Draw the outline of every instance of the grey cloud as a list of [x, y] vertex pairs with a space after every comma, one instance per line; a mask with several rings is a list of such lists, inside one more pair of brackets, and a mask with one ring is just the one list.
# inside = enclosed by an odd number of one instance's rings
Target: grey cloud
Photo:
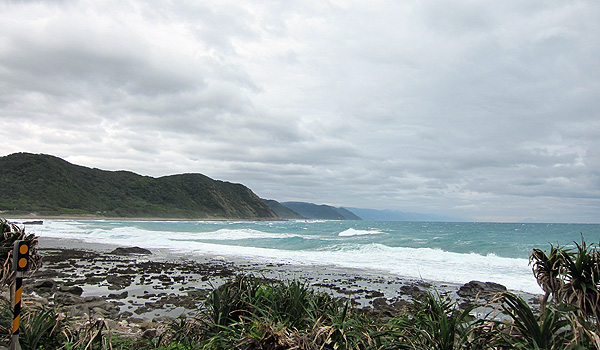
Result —
[[188, 2], [85, 1], [9, 3], [0, 4], [0, 128], [0, 147], [3, 153], [22, 151], [51, 153], [80, 164], [114, 170], [125, 169], [155, 176], [184, 172], [201, 172], [216, 178], [246, 184], [260, 195], [280, 200], [300, 200], [341, 205], [443, 213], [484, 220], [515, 220], [529, 216], [540, 220], [597, 221], [600, 165], [599, 144], [600, 74], [599, 5], [594, 1], [473, 3], [465, 1], [437, 2], [327, 3], [315, 1], [225, 3], [220, 1]]
[[54, 95], [61, 93], [70, 97], [74, 95], [84, 95], [102, 87], [113, 89], [122, 89], [133, 95], [142, 95], [155, 96], [163, 94], [173, 94], [203, 86], [202, 74], [166, 67], [153, 66], [143, 59], [143, 53], [138, 57], [127, 55], [113, 55], [95, 51], [93, 47], [40, 47], [42, 43], [19, 43], [11, 52], [7, 52], [0, 57], [3, 67], [12, 74], [7, 77], [12, 84], [19, 85], [23, 88], [33, 89], [45, 94]]

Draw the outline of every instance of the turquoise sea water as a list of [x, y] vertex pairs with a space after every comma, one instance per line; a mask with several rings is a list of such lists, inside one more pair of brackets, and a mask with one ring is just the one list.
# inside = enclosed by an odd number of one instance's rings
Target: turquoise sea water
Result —
[[27, 228], [41, 237], [78, 239], [86, 242], [168, 249], [174, 256], [208, 254], [233, 259], [240, 257], [267, 262], [286, 262], [321, 266], [334, 265], [341, 267], [366, 269], [380, 273], [455, 283], [465, 283], [471, 280], [494, 281], [513, 289], [536, 293], [540, 292], [528, 265], [529, 252], [533, 248], [548, 249], [550, 244], [570, 246], [583, 235], [588, 243], [600, 243], [600, 224], [551, 224], [395, 222], [341, 221], [238, 222], [158, 221], [114, 221], [46, 220], [43, 225]]

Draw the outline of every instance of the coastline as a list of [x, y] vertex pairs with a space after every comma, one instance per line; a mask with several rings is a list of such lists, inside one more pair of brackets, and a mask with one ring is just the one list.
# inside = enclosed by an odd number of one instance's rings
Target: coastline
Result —
[[211, 218], [180, 218], [158, 217], [109, 217], [90, 214], [82, 214], [74, 215], [70, 214], [51, 216], [53, 215], [38, 215], [33, 213], [21, 215], [7, 215], [0, 212], [0, 217], [4, 217], [11, 222], [18, 222], [24, 220], [38, 221], [41, 220], [87, 220], [110, 221], [171, 221], [175, 222], [180, 221], [208, 221], [225, 222], [230, 221], [235, 222], [256, 221], [260, 222], [265, 221], [290, 221], [286, 219], [276, 218], [223, 218], [219, 217]]
[[[476, 302], [480, 295], [462, 296], [458, 293], [464, 286], [435, 281], [414, 279], [367, 270], [342, 268], [330, 265], [302, 265], [283, 262], [270, 262], [205, 254], [201, 252], [194, 255], [177, 255], [167, 250], [153, 250], [151, 255], [118, 255], [113, 253], [116, 245], [84, 242], [75, 240], [41, 237], [38, 244], [39, 254], [44, 257], [43, 267], [26, 281], [25, 291], [47, 299], [56, 305], [68, 307], [72, 316], [104, 317], [117, 320], [132, 319], [150, 320], [166, 316], [173, 318], [192, 315], [201, 307], [209, 291], [237, 275], [252, 275], [256, 277], [281, 281], [297, 280], [317, 290], [348, 299], [355, 307], [364, 308], [391, 315], [412, 299], [429, 291], [462, 303]], [[534, 306], [539, 295], [512, 291]], [[103, 300], [104, 307], [99, 306]]]

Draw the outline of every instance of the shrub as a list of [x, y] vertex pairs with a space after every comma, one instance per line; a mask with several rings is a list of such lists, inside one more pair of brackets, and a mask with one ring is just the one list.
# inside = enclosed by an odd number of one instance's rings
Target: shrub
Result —
[[449, 350], [466, 348], [473, 340], [473, 331], [478, 323], [470, 318], [468, 313], [472, 312], [473, 306], [460, 310], [457, 304], [432, 293], [427, 293], [420, 299], [415, 299], [409, 307], [405, 315], [389, 321], [388, 325], [389, 329], [384, 335], [388, 348], [413, 349], [430, 349]]
[[203, 309], [194, 319], [179, 319], [173, 322], [164, 338], [164, 345], [176, 343], [182, 345], [187, 349], [286, 349], [290, 348], [303, 349], [366, 349], [373, 342], [369, 335], [369, 320], [343, 300], [335, 298], [329, 294], [316, 292], [303, 283], [296, 281], [283, 282], [266, 280], [248, 276], [238, 276], [212, 291]]
[[595, 324], [598, 331], [600, 331], [600, 284], [600, 252], [597, 245], [587, 245], [583, 238], [581, 244], [575, 242], [576, 248], [572, 249], [551, 246], [549, 254], [536, 248], [531, 252], [530, 259], [534, 274], [539, 284], [546, 293], [542, 302], [542, 310], [546, 307], [549, 301], [555, 304], [567, 303], [576, 307], [575, 311], [579, 317], [585, 319], [590, 324]]
[[569, 319], [569, 315], [576, 309], [568, 304], [561, 304], [551, 307], [546, 308], [544, 312], [537, 317], [527, 303], [521, 298], [510, 293], [504, 293], [499, 297], [502, 304], [502, 308], [513, 320], [509, 322], [501, 322], [505, 327], [504, 331], [497, 334], [504, 342], [508, 346], [519, 349], [529, 349], [552, 350], [563, 349], [569, 344], [575, 345], [578, 341], [576, 333]]
[[37, 237], [33, 234], [26, 234], [24, 229], [13, 223], [9, 222], [5, 218], [0, 218], [0, 258], [2, 263], [2, 267], [0, 267], [0, 288], [3, 288], [10, 284], [14, 279], [14, 273], [12, 270], [12, 252], [14, 242], [18, 240], [29, 240], [30, 242], [29, 262], [30, 266], [29, 273], [31, 274], [41, 266], [41, 257], [37, 253]]

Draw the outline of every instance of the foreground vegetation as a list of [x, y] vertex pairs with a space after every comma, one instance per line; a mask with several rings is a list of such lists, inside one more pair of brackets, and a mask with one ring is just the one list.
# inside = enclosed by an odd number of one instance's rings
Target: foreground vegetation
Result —
[[[159, 349], [163, 350], [232, 349], [449, 349], [600, 349], [597, 318], [600, 257], [598, 246], [581, 243], [573, 250], [552, 247], [549, 252], [534, 250], [530, 259], [535, 275], [546, 294], [541, 312], [537, 313], [522, 299], [510, 293], [501, 293], [488, 303], [489, 314], [476, 318], [472, 317], [475, 305], [463, 308], [453, 301], [431, 292], [408, 303], [392, 317], [352, 307], [348, 301], [311, 289], [307, 284], [297, 281], [275, 281], [246, 276], [239, 276], [212, 290], [203, 306], [194, 317], [176, 319], [164, 324], [153, 334], [142, 336], [119, 334], [109, 327], [107, 320], [98, 319], [85, 322], [69, 319], [58, 310], [44, 306], [26, 308], [21, 324], [21, 344], [24, 349]], [[0, 329], [7, 344], [12, 316], [10, 304], [5, 300], [0, 309]], [[25, 234], [14, 225], [5, 225], [4, 239]]]

